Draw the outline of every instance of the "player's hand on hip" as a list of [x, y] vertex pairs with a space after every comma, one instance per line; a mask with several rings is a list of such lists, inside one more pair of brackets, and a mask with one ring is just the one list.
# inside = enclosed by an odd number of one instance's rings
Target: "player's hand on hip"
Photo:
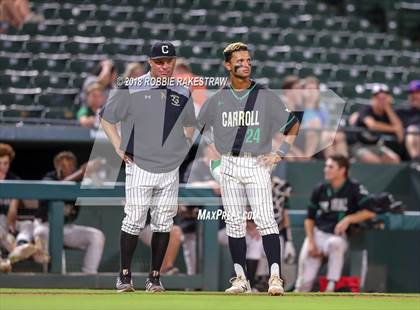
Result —
[[346, 219], [348, 218], [344, 218], [335, 226], [334, 233], [337, 235], [344, 235], [350, 224], [350, 222]]
[[127, 164], [131, 164], [133, 161], [130, 157], [125, 154], [125, 152], [118, 148], [115, 149], [115, 150], [118, 156]]
[[315, 243], [315, 242], [311, 241], [313, 242], [309, 242], [308, 247], [308, 251], [309, 255], [313, 257], [317, 257], [321, 256], [321, 252], [318, 249]]
[[281, 157], [276, 153], [273, 152], [265, 155], [261, 155], [257, 157], [257, 161], [261, 164], [270, 168], [274, 165], [281, 161]]

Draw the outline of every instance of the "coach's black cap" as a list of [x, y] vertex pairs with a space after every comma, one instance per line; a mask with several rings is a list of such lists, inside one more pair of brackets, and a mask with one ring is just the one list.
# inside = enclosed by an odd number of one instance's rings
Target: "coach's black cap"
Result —
[[176, 53], [174, 45], [169, 42], [161, 41], [154, 44], [151, 49], [149, 57], [152, 59], [167, 58], [171, 58], [176, 57]]

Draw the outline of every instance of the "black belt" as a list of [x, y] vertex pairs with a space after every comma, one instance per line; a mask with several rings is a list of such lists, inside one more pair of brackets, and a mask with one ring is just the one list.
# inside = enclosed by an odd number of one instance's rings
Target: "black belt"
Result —
[[256, 157], [260, 155], [249, 152], [232, 151], [230, 152], [223, 154], [227, 156], [240, 157]]

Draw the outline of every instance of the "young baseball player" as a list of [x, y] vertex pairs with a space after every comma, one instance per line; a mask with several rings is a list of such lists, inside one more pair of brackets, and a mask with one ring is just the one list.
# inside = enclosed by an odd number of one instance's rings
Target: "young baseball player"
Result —
[[[82, 267], [82, 272], [90, 274], [96, 274], [101, 260], [105, 242], [105, 237], [102, 231], [96, 228], [88, 226], [77, 225], [73, 223], [79, 214], [80, 206], [75, 205], [75, 201], [65, 201], [64, 212], [63, 241], [64, 246], [75, 249], [83, 250], [85, 252]], [[77, 169], [77, 158], [72, 152], [64, 151], [57, 154], [54, 158], [54, 170], [49, 172], [44, 176], [43, 180], [58, 181], [80, 181], [83, 177], [86, 171], [87, 163]], [[48, 256], [49, 233], [48, 212], [48, 203], [45, 201], [41, 201], [36, 216], [33, 233], [36, 245], [40, 244], [43, 248], [39, 256]]]
[[[126, 85], [126, 89], [119, 89], [112, 92], [102, 113], [102, 126], [117, 153], [125, 163], [126, 171], [126, 193], [125, 216], [122, 222], [120, 243], [121, 251], [121, 267], [116, 286], [119, 292], [135, 291], [131, 278], [131, 263], [140, 232], [144, 227], [148, 211], [150, 207], [152, 236], [151, 245], [152, 253], [150, 274], [146, 282], [146, 290], [150, 292], [159, 292], [164, 290], [160, 280], [160, 270], [168, 245], [173, 219], [177, 212], [179, 177], [179, 166], [185, 158], [190, 146], [185, 132], [192, 133], [196, 123], [193, 103], [188, 89], [180, 85], [159, 84], [157, 80], [166, 81], [172, 76], [176, 60], [175, 46], [168, 42], [157, 42], [152, 46], [149, 58], [150, 72], [138, 78], [135, 85]], [[121, 123], [121, 136], [117, 129], [116, 123]]]
[[[199, 125], [213, 128], [214, 142], [217, 151], [221, 154], [220, 179], [223, 205], [227, 213], [226, 227], [231, 255], [233, 260], [236, 277], [232, 279], [232, 286], [225, 291], [234, 294], [249, 292], [250, 288], [246, 268], [246, 220], [245, 213], [247, 204], [251, 207], [253, 214], [253, 219], [262, 238], [264, 248], [270, 268], [270, 276], [268, 294], [281, 296], [284, 292], [280, 269], [280, 251], [279, 230], [274, 216], [270, 175], [273, 167], [286, 155], [298, 131], [299, 117], [286, 111], [285, 107], [274, 93], [250, 79], [251, 71], [251, 59], [247, 45], [239, 42], [228, 45], [224, 50], [224, 65], [230, 76], [230, 84], [220, 90], [206, 102], [199, 114]], [[283, 129], [286, 136], [279, 150], [272, 152], [272, 142], [274, 135]]]
[[306, 235], [299, 257], [298, 276], [296, 283], [296, 292], [310, 292], [322, 262], [322, 257], [328, 257], [328, 268], [327, 275], [328, 283], [326, 291], [333, 292], [335, 288], [335, 283], [340, 279], [344, 260], [344, 255], [347, 248], [346, 232], [351, 224], [356, 224], [373, 218], [376, 214], [367, 209], [371, 204], [367, 190], [357, 182], [349, 178], [349, 162], [347, 158], [341, 155], [333, 155], [328, 158], [325, 164], [324, 173], [325, 182], [317, 185], [313, 191], [304, 226]]

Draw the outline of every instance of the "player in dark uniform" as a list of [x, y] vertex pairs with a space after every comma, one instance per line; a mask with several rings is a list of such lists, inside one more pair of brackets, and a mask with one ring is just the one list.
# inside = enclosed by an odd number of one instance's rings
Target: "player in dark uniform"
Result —
[[[284, 294], [283, 283], [280, 277], [280, 247], [278, 226], [274, 218], [270, 175], [273, 168], [289, 150], [298, 131], [299, 117], [289, 113], [276, 94], [250, 79], [251, 71], [251, 59], [247, 46], [241, 42], [229, 44], [224, 51], [224, 66], [229, 71], [231, 83], [220, 90], [206, 102], [198, 117], [200, 125], [209, 127], [213, 129], [215, 147], [221, 155], [221, 166], [220, 164], [222, 197], [224, 208], [227, 213], [226, 226], [226, 232], [229, 238], [229, 245], [237, 277], [232, 280], [232, 286], [225, 292], [236, 294], [246, 292], [250, 290], [246, 272], [246, 221], [245, 216], [246, 208], [249, 204], [253, 213], [253, 219], [259, 232], [262, 236], [264, 248], [270, 266], [269, 295], [280, 295]], [[272, 138], [282, 130], [285, 137], [279, 151], [272, 151]]]
[[328, 257], [328, 268], [327, 277], [328, 281], [327, 291], [334, 291], [335, 283], [340, 279], [344, 260], [344, 255], [347, 248], [347, 240], [346, 233], [350, 225], [359, 223], [373, 218], [376, 214], [368, 209], [373, 205], [364, 186], [348, 177], [349, 163], [348, 159], [341, 155], [333, 155], [327, 159], [324, 170], [325, 182], [317, 185], [313, 191], [307, 213], [305, 224], [306, 237], [299, 256], [299, 267], [296, 285], [296, 291], [303, 292], [311, 291], [315, 279], [322, 262], [323, 256]]

